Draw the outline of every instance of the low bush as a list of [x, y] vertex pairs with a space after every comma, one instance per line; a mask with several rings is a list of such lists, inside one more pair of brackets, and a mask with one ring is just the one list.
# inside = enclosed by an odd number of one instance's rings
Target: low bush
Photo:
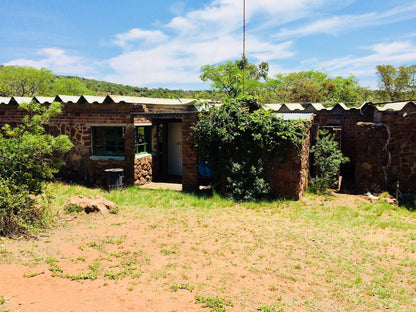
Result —
[[37, 227], [45, 223], [45, 209], [40, 200], [44, 190], [44, 182], [51, 179], [63, 163], [54, 157], [71, 149], [72, 144], [67, 136], [62, 136], [55, 137], [46, 133], [45, 128], [51, 118], [60, 113], [60, 103], [52, 103], [48, 108], [37, 103], [20, 104], [19, 109], [26, 110], [26, 114], [21, 123], [14, 127], [7, 125], [0, 129], [0, 235], [5, 236], [24, 232], [33, 227]]
[[232, 198], [248, 201], [255, 199], [267, 198], [270, 190], [270, 185], [264, 177], [263, 173], [264, 169], [260, 159], [255, 166], [245, 161], [237, 162], [231, 164], [230, 174], [227, 176], [226, 191]]
[[338, 174], [340, 169], [340, 165], [349, 161], [349, 159], [343, 155], [339, 148], [338, 143], [335, 141], [334, 136], [326, 131], [320, 131], [317, 143], [311, 148], [310, 152], [313, 157], [313, 164], [317, 171], [316, 177], [312, 177], [309, 189], [315, 193], [323, 193], [329, 188], [334, 186], [338, 181]]

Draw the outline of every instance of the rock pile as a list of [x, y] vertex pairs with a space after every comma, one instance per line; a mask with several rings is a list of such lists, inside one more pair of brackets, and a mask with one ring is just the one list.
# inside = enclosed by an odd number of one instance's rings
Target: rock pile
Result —
[[105, 213], [115, 213], [118, 209], [116, 204], [100, 196], [92, 197], [88, 197], [80, 195], [76, 195], [67, 200], [65, 204], [65, 210], [70, 211], [74, 209], [74, 207], [79, 208], [80, 211], [84, 211], [86, 213], [96, 212]]

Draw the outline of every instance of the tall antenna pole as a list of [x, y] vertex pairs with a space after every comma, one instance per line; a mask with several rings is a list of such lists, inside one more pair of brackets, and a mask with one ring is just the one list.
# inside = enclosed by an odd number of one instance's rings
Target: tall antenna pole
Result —
[[246, 10], [246, 0], [243, 0], [243, 57], [242, 55], [243, 61], [243, 87], [242, 92], [244, 96], [245, 90], [245, 62], [245, 51], [246, 29], [246, 18], [245, 14]]

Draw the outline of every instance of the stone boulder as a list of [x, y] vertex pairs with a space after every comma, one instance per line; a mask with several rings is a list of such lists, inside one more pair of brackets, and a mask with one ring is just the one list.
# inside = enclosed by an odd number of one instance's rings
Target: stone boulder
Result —
[[76, 206], [87, 213], [96, 212], [104, 213], [108, 213], [108, 212], [112, 213], [117, 212], [118, 208], [116, 204], [100, 196], [92, 197], [88, 197], [80, 195], [76, 195], [67, 200], [65, 204], [65, 210], [69, 211], [72, 207]]

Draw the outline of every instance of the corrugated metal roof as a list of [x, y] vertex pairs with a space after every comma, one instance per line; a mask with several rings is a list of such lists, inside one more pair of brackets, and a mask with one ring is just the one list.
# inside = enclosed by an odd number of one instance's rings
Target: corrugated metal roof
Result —
[[109, 95], [106, 97], [106, 101], [110, 100], [116, 103], [120, 103], [122, 102], [134, 104], [158, 105], [190, 105], [194, 104], [198, 102], [198, 100], [194, 99], [176, 99], [154, 98], [139, 97], [125, 96]]
[[[217, 106], [218, 103], [205, 100], [189, 99], [176, 99], [154, 98], [139, 97], [112, 95], [102, 96], [91, 96], [87, 95], [77, 96], [59, 95], [54, 98], [50, 97], [37, 96], [33, 97], [0, 97], [0, 104], [5, 104], [30, 102], [33, 100], [42, 104], [56, 101], [64, 103], [77, 103], [86, 102], [90, 104], [96, 103], [100, 104], [113, 102], [118, 103], [156, 105], [181, 106], [194, 106], [195, 110], [201, 111], [206, 109], [211, 106]], [[354, 107], [348, 107], [342, 103], [338, 103], [332, 107], [325, 108], [322, 103], [272, 103], [264, 104], [263, 107], [278, 113], [316, 113], [320, 111], [325, 111], [335, 113], [342, 113], [342, 111], [359, 110], [361, 111], [367, 107], [373, 107], [380, 112], [391, 111], [413, 110], [416, 111], [416, 105], [414, 101], [403, 101], [401, 102], [390, 102], [374, 104], [370, 102], [363, 104], [360, 108]]]
[[338, 103], [331, 107], [326, 107], [320, 103], [297, 103], [269, 104], [265, 104], [266, 109], [270, 109], [276, 112], [289, 113], [294, 111], [301, 112], [305, 112], [312, 113], [322, 111], [334, 112], [338, 112], [354, 110], [361, 110], [366, 107], [369, 106], [375, 107], [376, 110], [381, 111], [400, 111], [410, 106], [416, 110], [416, 104], [412, 101], [405, 101], [401, 102], [390, 102], [385, 104], [375, 105], [371, 103], [364, 103], [360, 108], [354, 107], [348, 107], [343, 103]]
[[265, 104], [263, 105], [265, 109], [270, 110], [277, 111], [281, 108], [282, 104], [275, 104], [267, 103], [269, 104]]
[[412, 105], [416, 107], [415, 103], [411, 101], [409, 102], [400, 102], [388, 103], [382, 106], [377, 106], [377, 109], [380, 111], [386, 111], [390, 110], [393, 111], [400, 111], [404, 109], [407, 105]]
[[305, 107], [305, 111], [318, 111], [326, 108], [325, 107], [323, 104], [319, 103], [309, 103], [305, 105], [302, 105]]
[[285, 120], [310, 120], [313, 118], [314, 114], [312, 113], [278, 113], [275, 115], [282, 118]]
[[342, 108], [343, 110], [347, 110], [346, 111], [351, 109], [352, 108], [348, 107], [343, 103], [338, 103], [332, 107], [331, 110], [333, 110], [337, 108], [338, 107]]
[[50, 103], [54, 102], [55, 98], [53, 97], [37, 96], [36, 96], [32, 99], [35, 101], [41, 104]]
[[71, 96], [65, 95], [57, 95], [55, 99], [55, 101], [61, 102], [64, 103], [68, 103], [72, 102], [73, 103], [77, 103], [81, 97], [82, 96], [75, 96], [69, 95]]
[[91, 104], [95, 103], [102, 104], [106, 98], [105, 96], [98, 96], [82, 95], [80, 100], [80, 102], [82, 98], [83, 99], [88, 103]]
[[0, 97], [0, 104], [9, 104], [9, 103], [11, 99], [10, 97]]
[[119, 103], [137, 104], [154, 105], [188, 106], [195, 105], [199, 106], [207, 102], [206, 100], [188, 99], [176, 99], [154, 98], [139, 97], [123, 96], [111, 95], [105, 96], [94, 96], [84, 95], [80, 96], [66, 95], [58, 95], [55, 97], [44, 97], [40, 96], [32, 97], [0, 97], [0, 104], [8, 104], [12, 102], [20, 104], [20, 103], [27, 102], [34, 100], [40, 103], [51, 103], [54, 101], [65, 103], [75, 103], [86, 102], [90, 104], [95, 103], [101, 104], [110, 102]]
[[299, 103], [285, 103], [283, 104], [281, 109], [283, 109], [283, 106], [286, 106], [287, 109], [291, 111], [298, 110], [304, 110], [304, 107]]
[[33, 99], [33, 97], [12, 97], [12, 100], [10, 101], [14, 101], [19, 104], [26, 103], [30, 103]]

